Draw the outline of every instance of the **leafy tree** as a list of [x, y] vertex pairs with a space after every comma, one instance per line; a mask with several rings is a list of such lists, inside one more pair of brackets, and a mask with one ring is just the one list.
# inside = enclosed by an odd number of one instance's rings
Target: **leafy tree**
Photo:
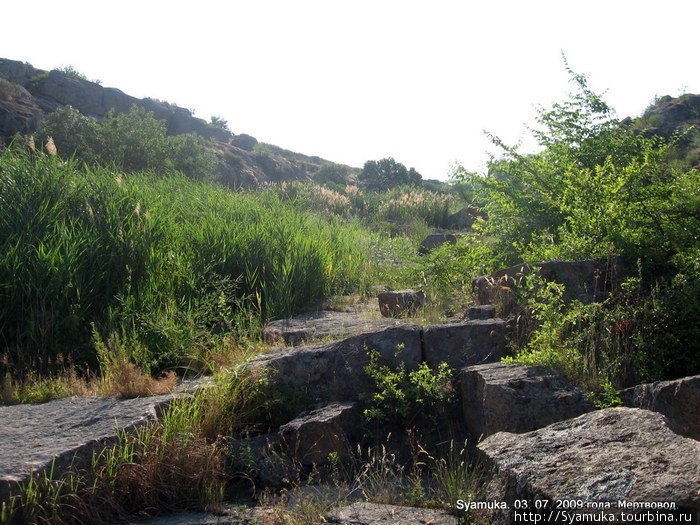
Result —
[[403, 185], [409, 185], [414, 186], [420, 184], [422, 177], [414, 168], [407, 169], [404, 165], [395, 161], [391, 156], [377, 161], [367, 161], [364, 166], [362, 171], [357, 179], [370, 191], [383, 191], [395, 187]]
[[229, 129], [228, 121], [221, 117], [217, 116], [211, 116], [210, 120], [210, 124], [213, 126], [230, 132], [230, 127]]

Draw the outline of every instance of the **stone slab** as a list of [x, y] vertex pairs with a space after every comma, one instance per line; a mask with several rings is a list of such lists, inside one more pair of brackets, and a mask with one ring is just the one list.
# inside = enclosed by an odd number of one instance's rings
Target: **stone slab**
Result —
[[17, 487], [17, 483], [27, 480], [33, 473], [48, 471], [53, 468], [55, 476], [76, 461], [89, 460], [93, 452], [115, 441], [117, 429], [133, 429], [157, 418], [159, 414], [176, 396], [171, 394], [143, 398], [121, 399], [98, 397], [70, 397], [39, 404], [29, 404], [0, 406], [0, 501], [9, 497]]
[[[477, 446], [487, 465], [493, 469], [495, 476], [488, 488], [486, 498], [508, 502], [512, 510], [515, 499], [560, 501], [567, 500], [581, 501], [585, 504], [608, 502], [616, 507], [618, 501], [635, 502], [673, 502], [681, 509], [700, 509], [700, 442], [678, 435], [669, 429], [663, 416], [650, 411], [622, 407], [596, 411], [525, 434], [498, 433], [489, 437]], [[507, 515], [493, 518], [493, 523], [513, 523]]]
[[467, 429], [474, 438], [486, 437], [501, 431], [516, 433], [523, 433], [547, 426], [558, 421], [569, 419], [590, 411], [593, 407], [586, 403], [583, 391], [565, 379], [561, 374], [542, 366], [535, 367], [504, 363], [492, 363], [465, 368], [460, 371], [459, 377], [463, 414]]
[[309, 343], [315, 340], [331, 338], [336, 339], [344, 338], [362, 333], [375, 331], [383, 328], [400, 324], [397, 320], [377, 316], [378, 312], [375, 304], [372, 310], [359, 308], [352, 311], [343, 311], [321, 310], [304, 313], [289, 319], [276, 320], [268, 323], [263, 332], [263, 336], [266, 342], [271, 342], [281, 341], [288, 345], [293, 346], [305, 343]]
[[424, 360], [434, 368], [445, 361], [451, 368], [458, 369], [468, 366], [497, 361], [505, 354], [505, 322], [501, 319], [479, 320], [462, 321], [425, 326], [423, 331], [424, 351]]
[[369, 391], [372, 385], [364, 370], [369, 361], [370, 350], [379, 352], [384, 362], [390, 365], [397, 365], [402, 362], [407, 370], [416, 370], [421, 360], [421, 329], [414, 325], [401, 325], [374, 332], [362, 334], [329, 344], [282, 348], [254, 357], [248, 365], [254, 370], [266, 371], [272, 386], [295, 390], [302, 390], [311, 402], [328, 402], [340, 399], [351, 401], [358, 400], [360, 393]]
[[667, 418], [671, 429], [680, 434], [700, 441], [700, 374], [671, 381], [661, 381], [639, 385], [622, 391], [621, 396], [626, 405], [662, 413]]
[[458, 525], [457, 518], [442, 510], [400, 506], [363, 502], [358, 502], [335, 510], [325, 516], [327, 523], [346, 525]]

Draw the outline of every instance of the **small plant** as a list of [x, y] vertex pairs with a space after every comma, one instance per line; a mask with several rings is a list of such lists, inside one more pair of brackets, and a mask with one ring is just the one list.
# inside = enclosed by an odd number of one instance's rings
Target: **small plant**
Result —
[[[451, 383], [453, 372], [446, 363], [442, 363], [433, 371], [427, 363], [421, 363], [416, 370], [407, 371], [403, 362], [393, 368], [381, 362], [381, 355], [376, 351], [371, 351], [369, 363], [364, 370], [374, 383], [374, 392], [366, 396], [365, 402], [367, 407], [362, 414], [370, 427], [388, 423], [396, 424], [405, 429], [419, 428], [427, 434], [432, 434], [439, 430], [437, 423], [440, 417], [453, 402], [456, 396]], [[398, 346], [397, 353], [402, 350]]]
[[79, 71], [73, 66], [69, 64], [65, 66], [57, 68], [56, 71], [62, 72], [68, 76], [81, 80], [89, 80], [84, 74]]

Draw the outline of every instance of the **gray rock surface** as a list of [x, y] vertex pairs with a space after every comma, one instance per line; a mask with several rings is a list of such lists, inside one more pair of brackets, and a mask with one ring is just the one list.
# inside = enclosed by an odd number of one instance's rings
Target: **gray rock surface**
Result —
[[622, 398], [626, 405], [654, 411], [663, 414], [667, 418], [670, 428], [681, 435], [695, 439], [700, 441], [700, 374], [671, 381], [662, 381], [639, 385], [622, 391]]
[[36, 130], [43, 116], [41, 109], [37, 106], [31, 95], [21, 86], [15, 84], [11, 86], [11, 93], [4, 97], [0, 93], [0, 144], [3, 136], [9, 140], [15, 133], [28, 134]]
[[496, 309], [494, 305], [487, 304], [485, 305], [480, 305], [469, 307], [466, 311], [463, 318], [465, 320], [478, 320], [491, 319], [496, 317]]
[[457, 240], [457, 236], [452, 233], [435, 233], [429, 235], [421, 241], [418, 251], [421, 254], [426, 254], [432, 250], [438, 248], [444, 244], [456, 244]]
[[425, 303], [426, 297], [423, 291], [419, 291], [408, 289], [405, 290], [389, 291], [377, 294], [379, 309], [382, 316], [387, 317], [400, 317], [409, 315]]
[[572, 384], [559, 374], [545, 367], [532, 367], [503, 363], [492, 363], [465, 368], [460, 371], [459, 381], [462, 398], [463, 414], [467, 429], [474, 438], [485, 437], [500, 432], [522, 433], [538, 429], [556, 422], [576, 417], [593, 409], [585, 401], [583, 391]]
[[350, 459], [355, 447], [355, 436], [359, 422], [359, 411], [355, 402], [335, 402], [319, 406], [312, 410], [301, 414], [292, 421], [280, 427], [279, 431], [281, 439], [290, 455], [303, 465], [322, 465], [326, 464], [331, 453], [337, 454], [338, 458], [343, 461]]
[[230, 463], [233, 471], [256, 480], [262, 487], [281, 487], [296, 480], [298, 472], [282, 445], [279, 433], [272, 433], [233, 441], [230, 446]]
[[413, 325], [400, 325], [375, 332], [358, 335], [336, 342], [328, 344], [276, 349], [252, 359], [248, 366], [255, 370], [267, 370], [272, 384], [282, 388], [294, 390], [299, 394], [308, 396], [309, 401], [327, 402], [339, 399], [357, 400], [360, 393], [368, 391], [372, 385], [363, 368], [369, 361], [369, 352], [373, 350], [378, 351], [386, 363], [393, 364], [403, 363], [408, 371], [416, 369], [421, 360], [420, 328]]
[[457, 369], [473, 365], [497, 361], [504, 355], [505, 347], [505, 322], [500, 319], [463, 321], [425, 326], [423, 330], [424, 352], [424, 359], [433, 368], [437, 366], [442, 362], [446, 362], [450, 367]]
[[448, 217], [446, 226], [451, 229], [463, 230], [471, 228], [477, 218], [486, 218], [485, 212], [472, 206], [466, 206]]
[[19, 482], [28, 479], [32, 473], [44, 471], [53, 468], [56, 475], [69, 466], [74, 460], [78, 462], [91, 459], [92, 452], [114, 442], [117, 429], [133, 429], [155, 419], [159, 413], [175, 396], [170, 394], [150, 397], [123, 400], [99, 397], [71, 397], [40, 404], [0, 406], [0, 501], [8, 497]]
[[[680, 436], [669, 429], [662, 415], [644, 410], [628, 408], [613, 408], [593, 412], [525, 434], [498, 433], [489, 437], [477, 446], [485, 461], [496, 473], [487, 490], [486, 500], [493, 499], [508, 502], [512, 506], [515, 499], [579, 500], [585, 502], [611, 502], [615, 506], [618, 501], [641, 502], [675, 502], [681, 509], [700, 509], [700, 442]], [[507, 516], [495, 516], [491, 523], [512, 523]]]
[[328, 523], [347, 525], [458, 525], [457, 518], [444, 511], [440, 510], [390, 505], [364, 502], [360, 502], [334, 510], [324, 517]]
[[365, 308], [359, 307], [351, 311], [339, 311], [323, 310], [304, 313], [289, 319], [276, 320], [268, 323], [263, 332], [263, 336], [266, 342], [282, 341], [286, 344], [292, 346], [302, 343], [325, 338], [343, 338], [362, 333], [374, 331], [397, 324], [397, 320], [378, 317], [376, 313], [376, 304], [372, 310], [369, 304]]

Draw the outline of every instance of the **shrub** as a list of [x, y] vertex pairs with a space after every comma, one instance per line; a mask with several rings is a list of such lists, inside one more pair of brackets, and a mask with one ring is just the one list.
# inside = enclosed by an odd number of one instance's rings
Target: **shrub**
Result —
[[[693, 330], [699, 307], [698, 297], [686, 296], [686, 290], [696, 290], [691, 267], [697, 267], [700, 224], [700, 180], [696, 171], [680, 168], [671, 161], [678, 136], [668, 141], [636, 134], [628, 127], [620, 126], [603, 100], [589, 89], [585, 77], [571, 73], [578, 90], [567, 100], [539, 113], [540, 129], [534, 133], [544, 151], [526, 156], [494, 139], [504, 150], [503, 157], [491, 163], [487, 177], [464, 174], [463, 179], [473, 187], [478, 200], [485, 203], [489, 218], [482, 227], [490, 237], [496, 264], [506, 266], [525, 260], [580, 259], [620, 255], [631, 265], [638, 261], [639, 276], [633, 295], [619, 294], [604, 305], [566, 307], [537, 301], [530, 305], [541, 323], [525, 353], [531, 362], [549, 362], [575, 375], [611, 377], [632, 376], [659, 379], [682, 372], [697, 373], [697, 361], [686, 357], [699, 353], [699, 340]], [[614, 325], [616, 315], [619, 322], [631, 321], [637, 335], [620, 338], [604, 336]], [[653, 352], [664, 360], [649, 359]], [[669, 297], [684, 298], [676, 304]], [[587, 347], [594, 344], [601, 346], [594, 351]], [[618, 370], [622, 364], [634, 370]], [[685, 280], [687, 287], [675, 284]], [[678, 340], [689, 346], [687, 352]], [[651, 351], [651, 341], [658, 346]], [[687, 366], [677, 366], [683, 360]]]
[[364, 370], [374, 383], [374, 391], [368, 395], [364, 401], [367, 407], [362, 413], [370, 429], [374, 426], [386, 428], [396, 425], [405, 430], [417, 429], [429, 434], [438, 429], [438, 420], [446, 411], [455, 398], [455, 391], [451, 385], [453, 373], [446, 363], [441, 363], [435, 371], [431, 370], [427, 363], [421, 363], [416, 370], [407, 371], [403, 363], [393, 368], [381, 363], [381, 355], [375, 351], [370, 351], [370, 361]]
[[349, 181], [349, 174], [350, 172], [348, 167], [343, 165], [331, 163], [326, 163], [317, 170], [313, 177], [314, 182], [323, 185], [333, 184], [345, 186]]
[[65, 157], [74, 156], [89, 164], [114, 165], [125, 171], [135, 171], [149, 169], [160, 171], [179, 170], [193, 178], [201, 179], [212, 177], [217, 165], [216, 156], [206, 148], [208, 141], [194, 134], [166, 137], [166, 122], [154, 119], [152, 113], [134, 104], [129, 112], [117, 114], [112, 109], [101, 122], [90, 119], [71, 107], [61, 108], [44, 119], [37, 133], [39, 137], [52, 136], [60, 154]]
[[67, 66], [57, 68], [56, 71], [62, 72], [68, 76], [81, 80], [89, 80], [86, 76], [71, 65], [65, 65]]
[[368, 191], [384, 191], [398, 186], [409, 185], [418, 185], [423, 177], [413, 168], [407, 169], [403, 164], [396, 162], [393, 158], [389, 157], [376, 161], [367, 161], [358, 177], [359, 182], [361, 182]]

